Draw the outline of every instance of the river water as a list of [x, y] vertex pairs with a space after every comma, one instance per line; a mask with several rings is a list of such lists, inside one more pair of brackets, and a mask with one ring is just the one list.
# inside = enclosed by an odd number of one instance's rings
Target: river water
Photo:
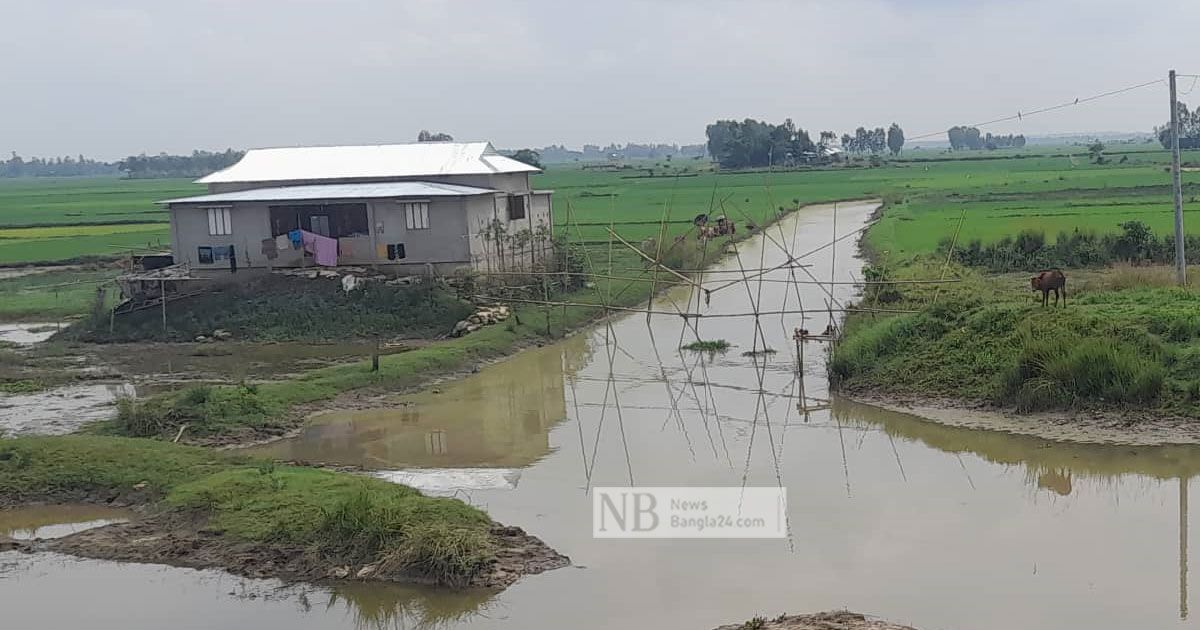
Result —
[[[552, 346], [528, 351], [433, 393], [396, 398], [377, 409], [324, 414], [302, 436], [258, 451], [285, 458], [358, 465], [470, 500], [502, 522], [521, 526], [572, 558], [576, 566], [526, 578], [500, 594], [364, 585], [292, 588], [210, 572], [0, 553], [0, 618], [16, 627], [160, 628], [251, 627], [264, 629], [398, 627], [541, 629], [662, 628], [705, 629], [758, 616], [846, 607], [922, 628], [1167, 628], [1187, 625], [1188, 480], [1200, 467], [1200, 450], [1190, 447], [1139, 448], [1062, 444], [1014, 435], [946, 427], [827, 396], [823, 346], [805, 344], [803, 379], [797, 378], [793, 327], [823, 332], [829, 311], [855, 295], [851, 284], [836, 285], [831, 299], [819, 285], [791, 283], [816, 278], [846, 282], [861, 275], [851, 237], [800, 260], [811, 267], [773, 272], [761, 284], [740, 282], [718, 289], [722, 278], [740, 278], [743, 268], [771, 267], [828, 243], [835, 230], [833, 209], [812, 206], [769, 229], [773, 240], [753, 239], [704, 277], [710, 314], [807, 309], [810, 314], [763, 315], [759, 333], [752, 318], [703, 318], [690, 333], [679, 316], [628, 314]], [[786, 486], [791, 534], [784, 540], [593, 540], [589, 487], [630, 484], [649, 486]], [[847, 235], [865, 225], [873, 206], [859, 203], [838, 206], [836, 234]], [[678, 350], [696, 336], [735, 343], [729, 352], [709, 355]], [[694, 299], [686, 286], [656, 300], [655, 309], [670, 312]], [[757, 341], [778, 352], [744, 357]]]

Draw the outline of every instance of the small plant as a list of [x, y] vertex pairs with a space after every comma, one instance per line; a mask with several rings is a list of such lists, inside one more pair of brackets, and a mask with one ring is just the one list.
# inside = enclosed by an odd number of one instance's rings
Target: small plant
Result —
[[690, 343], [683, 346], [682, 349], [692, 351], [715, 352], [724, 352], [732, 346], [729, 342], [723, 339], [715, 340], [698, 340]]
[[744, 622], [741, 626], [742, 630], [761, 630], [767, 627], [767, 621], [764, 617], [756, 616], [748, 621]]
[[778, 351], [771, 348], [762, 348], [743, 352], [742, 355], [747, 357], [762, 356], [774, 354]]

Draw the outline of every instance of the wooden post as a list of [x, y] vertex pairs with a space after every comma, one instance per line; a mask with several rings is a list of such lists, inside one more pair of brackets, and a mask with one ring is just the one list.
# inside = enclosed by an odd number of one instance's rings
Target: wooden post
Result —
[[165, 336], [167, 329], [167, 314], [166, 303], [165, 280], [160, 280], [160, 289], [161, 311], [162, 326], [164, 335]]
[[1176, 270], [1178, 285], [1186, 285], [1186, 264], [1184, 242], [1183, 207], [1179, 138], [1180, 124], [1178, 117], [1176, 81], [1176, 70], [1169, 70], [1169, 87], [1171, 108], [1170, 127], [1172, 160], [1171, 167], [1174, 196], [1174, 215]]
[[381, 345], [380, 341], [376, 338], [375, 346], [374, 350], [372, 354], [372, 363], [371, 372], [379, 372]]

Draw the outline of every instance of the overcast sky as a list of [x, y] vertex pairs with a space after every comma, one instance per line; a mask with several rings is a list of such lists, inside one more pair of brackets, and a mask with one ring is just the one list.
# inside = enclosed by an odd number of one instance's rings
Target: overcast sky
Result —
[[[499, 147], [619, 142], [702, 142], [705, 124], [719, 118], [791, 119], [811, 132], [900, 123], [910, 136], [980, 121], [1163, 77], [1173, 64], [1182, 73], [1200, 73], [1194, 33], [1200, 22], [1200, 0], [953, 0], [685, 1], [564, 0], [532, 1], [344, 0], [0, 0], [0, 151], [32, 155], [85, 154], [109, 159], [133, 153], [291, 145], [412, 141], [420, 128], [448, 132], [461, 140], [490, 140]], [[1167, 116], [1167, 93], [1164, 85], [986, 130], [1025, 133], [1149, 129]]]

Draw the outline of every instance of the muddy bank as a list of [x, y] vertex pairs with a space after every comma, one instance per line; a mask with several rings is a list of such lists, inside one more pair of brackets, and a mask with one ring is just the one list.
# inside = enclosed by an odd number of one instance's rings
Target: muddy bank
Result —
[[914, 630], [913, 628], [870, 618], [862, 614], [845, 611], [833, 611], [802, 615], [784, 615], [771, 619], [757, 617], [744, 623], [720, 626], [714, 630]]
[[888, 395], [866, 392], [854, 392], [840, 396], [849, 400], [915, 416], [948, 426], [995, 431], [1041, 438], [1054, 441], [1090, 444], [1136, 446], [1189, 445], [1200, 444], [1200, 423], [1193, 418], [1161, 414], [1151, 410], [1103, 410], [1087, 409], [1021, 414], [982, 403], [943, 398], [924, 398], [911, 395]]
[[[230, 540], [208, 527], [208, 519], [173, 513], [147, 515], [139, 519], [90, 528], [58, 538], [27, 541], [0, 536], [0, 550], [14, 549], [28, 553], [53, 552], [80, 557], [122, 562], [168, 565], [198, 569], [220, 569], [236, 575], [253, 578], [273, 578], [288, 582], [319, 582], [329, 580], [375, 581], [434, 585], [433, 581], [386, 559], [368, 563], [354, 562], [297, 545]], [[496, 548], [494, 560], [486, 568], [461, 587], [472, 588], [504, 589], [522, 577], [568, 566], [571, 559], [556, 552], [540, 540], [518, 528], [495, 524], [489, 533]]]

